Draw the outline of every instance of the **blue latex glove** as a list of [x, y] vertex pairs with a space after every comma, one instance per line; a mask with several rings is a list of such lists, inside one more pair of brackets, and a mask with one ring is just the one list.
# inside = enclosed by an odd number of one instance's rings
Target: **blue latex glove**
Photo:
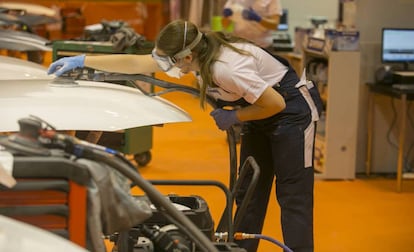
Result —
[[258, 14], [250, 7], [249, 9], [244, 9], [242, 12], [242, 16], [244, 19], [253, 21], [260, 22], [262, 19], [262, 17]]
[[223, 17], [228, 17], [233, 15], [233, 13], [232, 9], [228, 8], [224, 8], [222, 13]]
[[85, 55], [84, 54], [76, 56], [62, 58], [54, 62], [50, 65], [47, 73], [50, 74], [54, 74], [57, 76], [59, 76], [66, 72], [67, 72], [76, 68], [83, 68], [84, 66]]
[[236, 110], [227, 110], [219, 108], [212, 111], [210, 114], [214, 119], [218, 128], [222, 130], [226, 130], [230, 128], [233, 125], [240, 122], [236, 115]]

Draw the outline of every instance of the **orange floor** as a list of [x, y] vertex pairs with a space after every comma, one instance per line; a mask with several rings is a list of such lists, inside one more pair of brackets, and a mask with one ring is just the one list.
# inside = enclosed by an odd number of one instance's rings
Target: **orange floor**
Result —
[[[390, 251], [409, 252], [413, 251], [414, 245], [414, 181], [404, 181], [402, 193], [396, 193], [396, 180], [378, 177], [364, 178], [351, 181], [327, 181], [317, 180], [315, 186], [315, 252], [330, 252], [367, 251], [386, 252]], [[209, 115], [210, 107], [205, 112], [200, 109], [197, 98], [183, 93], [173, 93], [162, 96], [188, 111], [193, 118], [193, 122], [172, 124], [154, 128], [153, 138], [152, 161], [145, 167], [140, 168], [141, 175], [149, 179], [184, 179], [197, 180], [212, 179], [228, 184], [229, 174], [228, 148], [224, 132], [218, 130]], [[198, 195], [206, 199], [213, 217], [216, 222], [220, 219], [225, 204], [224, 195], [220, 190], [213, 187], [207, 187], [159, 186], [158, 188], [163, 194]], [[282, 241], [279, 219], [280, 212], [275, 198], [272, 198], [268, 209], [268, 213], [263, 233], [276, 239]], [[282, 251], [279, 247], [267, 241], [262, 241], [259, 248], [260, 252]], [[132, 193], [139, 194], [139, 190]]]

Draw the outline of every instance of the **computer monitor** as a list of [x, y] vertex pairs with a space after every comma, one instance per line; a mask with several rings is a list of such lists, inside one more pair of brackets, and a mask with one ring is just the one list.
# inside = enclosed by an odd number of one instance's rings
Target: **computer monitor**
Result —
[[280, 16], [280, 20], [278, 26], [278, 30], [283, 31], [287, 31], [289, 27], [288, 26], [288, 11], [287, 9], [283, 9], [283, 13], [281, 17]]
[[404, 70], [409, 70], [409, 63], [414, 63], [414, 28], [383, 28], [382, 31], [381, 54], [383, 63], [400, 63], [404, 65]]

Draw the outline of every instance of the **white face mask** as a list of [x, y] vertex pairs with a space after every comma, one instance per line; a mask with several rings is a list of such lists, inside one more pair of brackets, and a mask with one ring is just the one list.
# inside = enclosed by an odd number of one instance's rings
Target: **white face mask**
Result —
[[174, 58], [167, 56], [161, 56], [156, 53], [156, 49], [154, 48], [152, 51], [152, 57], [156, 62], [161, 69], [165, 72], [169, 71], [174, 65], [176, 62]]

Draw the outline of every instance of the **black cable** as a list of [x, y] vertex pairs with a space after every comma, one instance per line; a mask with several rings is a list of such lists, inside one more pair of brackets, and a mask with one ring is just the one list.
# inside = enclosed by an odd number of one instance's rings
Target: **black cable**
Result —
[[[397, 111], [395, 105], [395, 99], [391, 97], [391, 106], [393, 114], [390, 126], [389, 127], [387, 133], [387, 140], [389, 144], [397, 150], [399, 149], [399, 147], [396, 143], [392, 142], [391, 137], [392, 130], [394, 127], [397, 121]], [[404, 164], [403, 162], [404, 171], [410, 171], [411, 169], [408, 158], [409, 160], [409, 155], [413, 147], [414, 143], [412, 143], [408, 150], [406, 154], [404, 153], [403, 152], [403, 156]], [[407, 110], [407, 114], [409, 121], [413, 128], [414, 128], [414, 122], [409, 113], [411, 103], [410, 103]]]
[[[91, 70], [86, 69], [87, 73], [86, 75], [82, 73], [78, 74], [74, 73], [75, 75], [75, 79], [83, 79], [97, 81], [105, 81], [109, 82], [116, 81], [126, 81], [145, 94], [154, 96], [171, 92], [179, 91], [191, 94], [199, 97], [200, 93], [199, 89], [179, 84], [169, 82], [154, 78], [155, 77], [142, 74], [128, 74], [110, 73], [102, 72], [98, 73], [94, 72], [96, 70], [90, 69]], [[231, 128], [226, 131], [229, 151], [229, 160], [230, 174], [229, 187], [230, 191], [233, 191], [233, 188], [237, 180], [237, 170], [238, 162], [237, 147], [236, 134], [232, 126]], [[152, 93], [148, 93], [135, 83], [136, 80], [145, 82], [165, 89], [165, 92]], [[206, 101], [209, 105], [215, 109], [219, 106], [217, 102], [214, 98], [210, 96], [206, 96]]]
[[141, 188], [146, 194], [150, 200], [158, 209], [163, 210], [170, 215], [172, 221], [177, 222], [185, 227], [182, 231], [189, 237], [193, 239], [200, 247], [201, 251], [214, 252], [218, 252], [217, 248], [213, 244], [181, 211], [177, 210], [165, 196], [155, 189], [151, 183], [141, 177], [138, 173], [134, 171], [122, 161], [122, 163], [112, 155], [102, 151], [88, 148], [83, 150], [83, 157], [93, 160], [103, 162], [114, 168], [119, 172]]
[[169, 215], [171, 222], [184, 227], [180, 230], [195, 242], [202, 251], [211, 252], [218, 252], [218, 250], [211, 241], [198, 228], [191, 220], [180, 211], [168, 200], [149, 182], [140, 176], [140, 175], [135, 169], [131, 169], [132, 165], [125, 159], [123, 155], [111, 149], [101, 146], [83, 141], [72, 136], [57, 133], [52, 129], [44, 127], [37, 118], [31, 118], [19, 120], [20, 128], [20, 133], [28, 138], [32, 139], [33, 142], [41, 138], [48, 139], [48, 142], [54, 142], [58, 143], [62, 150], [68, 154], [73, 155], [78, 158], [84, 158], [98, 162], [104, 163], [113, 168], [130, 180], [142, 189], [153, 204], [161, 211], [165, 211], [164, 213]]
[[[74, 72], [64, 74], [58, 79], [69, 80], [89, 80], [103, 82], [125, 81], [141, 91], [142, 92], [147, 95], [153, 96], [178, 91], [194, 95], [199, 97], [200, 93], [199, 89], [158, 79], [144, 74], [126, 74], [102, 72], [96, 72], [95, 69], [86, 68], [80, 69]], [[229, 159], [230, 167], [230, 175], [229, 188], [232, 190], [237, 177], [237, 159], [236, 136], [233, 128], [226, 130], [230, 157]], [[166, 89], [157, 93], [149, 93], [144, 90], [135, 83], [138, 80]], [[214, 109], [218, 108], [217, 100], [210, 96], [206, 96], [206, 102]]]
[[397, 144], [392, 142], [391, 138], [391, 134], [392, 130], [394, 127], [396, 123], [397, 119], [397, 111], [395, 107], [394, 100], [395, 99], [391, 98], [391, 106], [393, 114], [392, 118], [391, 123], [388, 129], [387, 134], [386, 133], [388, 143], [396, 149], [398, 150], [398, 146]]
[[[412, 168], [409, 160], [411, 151], [412, 151], [414, 146], [414, 142], [412, 142], [409, 148], [408, 148], [406, 156], [407, 160], [407, 169], [408, 171], [412, 171], [413, 168]], [[409, 121], [412, 128], [413, 130], [414, 128], [414, 119], [412, 118], [410, 113], [412, 102], [409, 102], [407, 110], [407, 116]]]
[[[96, 75], [95, 80], [104, 81], [112, 81], [127, 80], [137, 88], [143, 91], [137, 84], [132, 82], [137, 80], [146, 82], [151, 84], [165, 89], [164, 92], [153, 93], [149, 95], [159, 95], [176, 91], [183, 92], [194, 95], [200, 97], [200, 91], [196, 88], [191, 87], [184, 85], [169, 82], [157, 79], [151, 76], [146, 75], [142, 74], [115, 74], [101, 73]], [[229, 150], [229, 154], [230, 158], [229, 162], [230, 164], [230, 177], [229, 186], [230, 190], [232, 190], [237, 177], [237, 159], [236, 136], [233, 128], [231, 128], [226, 131]], [[206, 102], [212, 107], [217, 109], [217, 102], [211, 97], [207, 95]]]

